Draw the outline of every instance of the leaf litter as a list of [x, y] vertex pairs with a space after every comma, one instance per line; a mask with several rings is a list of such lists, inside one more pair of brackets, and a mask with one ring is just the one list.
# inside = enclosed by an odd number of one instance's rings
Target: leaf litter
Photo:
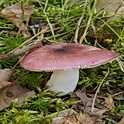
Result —
[[20, 84], [9, 82], [10, 79], [13, 73], [13, 69], [1, 69], [0, 72], [0, 110], [1, 110], [10, 106], [10, 104], [13, 100], [18, 99], [19, 104], [20, 106], [24, 103], [25, 99], [26, 98], [30, 98], [36, 93], [33, 91], [31, 91], [27, 89], [22, 87]]
[[6, 18], [7, 19], [19, 28], [19, 34], [20, 32], [22, 33], [24, 38], [29, 38], [31, 35], [29, 31], [28, 30], [28, 24], [30, 17], [34, 10], [35, 9], [27, 4], [24, 4], [20, 2], [18, 3], [17, 3], [11, 6], [4, 8], [1, 12], [2, 17]]
[[4, 82], [2, 83], [6, 83], [7, 86], [2, 88], [0, 91], [0, 97], [1, 95], [0, 104], [0, 110], [4, 109], [5, 108], [9, 107], [10, 104], [13, 100], [18, 99], [18, 103], [20, 107], [24, 102], [26, 97], [27, 98], [30, 98], [35, 95], [35, 92], [33, 91], [27, 90], [29, 89], [24, 88], [19, 84], [13, 83], [15, 84], [8, 82]]
[[[57, 116], [59, 117], [54, 118], [52, 122], [50, 123], [53, 124], [105, 124], [102, 121], [102, 117], [103, 119], [104, 115], [107, 111], [115, 109], [114, 102], [113, 103], [113, 98], [109, 95], [108, 97], [98, 96], [96, 100], [95, 105], [94, 111], [93, 113], [91, 112], [92, 108], [93, 96], [91, 97], [89, 96], [85, 93], [81, 91], [76, 91], [76, 93], [75, 93], [80, 100], [81, 98], [81, 102], [82, 106], [80, 106], [79, 110], [75, 111], [72, 109], [69, 111], [64, 111], [67, 113], [63, 114], [67, 116], [64, 116], [60, 114], [60, 115]], [[79, 104], [77, 104], [78, 105], [75, 105], [77, 109], [77, 106], [79, 106]], [[102, 98], [102, 102], [101, 104], [101, 100]], [[69, 112], [72, 111], [74, 112]]]
[[[93, 102], [93, 98], [94, 94], [90, 94], [90, 95], [86, 93], [81, 91], [77, 91], [76, 93], [75, 91], [75, 97], [73, 100], [81, 99], [81, 103], [75, 104], [71, 109], [67, 109], [63, 111], [61, 111], [59, 115], [56, 117], [52, 119], [54, 120], [50, 123], [53, 124], [103, 124], [102, 119], [106, 114], [107, 111], [114, 110], [115, 108], [114, 99], [113, 101], [113, 96], [109, 94], [108, 96], [98, 95], [96, 97], [94, 108], [94, 112], [92, 113], [91, 111]], [[13, 70], [11, 69], [2, 69], [4, 70], [0, 70], [0, 97], [1, 95], [0, 104], [0, 108], [1, 110], [8, 107], [12, 101], [13, 100], [17, 98], [19, 100], [19, 104], [22, 105], [23, 104], [26, 97], [30, 98], [31, 97], [36, 93], [34, 92], [22, 87], [22, 86], [16, 83], [9, 82], [12, 74], [13, 74]], [[10, 21], [19, 28], [19, 32], [17, 33], [22, 33], [24, 38], [27, 38], [31, 36], [30, 32], [28, 30], [28, 24], [30, 17], [34, 10], [34, 8], [26, 4], [23, 4], [20, 2], [13, 5], [2, 10], [1, 13], [2, 16]], [[18, 49], [11, 53], [6, 56], [0, 56], [1, 60], [4, 59], [11, 57], [19, 56], [23, 54], [24, 54], [30, 50], [32, 50], [32, 47], [25, 46], [25, 47]], [[122, 120], [117, 124], [123, 124], [124, 122], [124, 118], [122, 118]], [[78, 110], [74, 110], [75, 106], [79, 109]], [[121, 99], [123, 96], [122, 94]], [[72, 98], [71, 96], [70, 100]]]

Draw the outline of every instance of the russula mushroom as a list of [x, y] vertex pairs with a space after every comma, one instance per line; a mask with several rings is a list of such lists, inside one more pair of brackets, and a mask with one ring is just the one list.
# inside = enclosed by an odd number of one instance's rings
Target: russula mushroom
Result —
[[35, 71], [39, 72], [44, 71], [53, 71], [53, 73], [50, 80], [48, 81], [46, 85], [52, 90], [56, 92], [64, 92], [60, 95], [64, 95], [74, 91], [74, 90], [76, 87], [79, 77], [79, 68], [90, 68], [98, 66], [102, 64], [104, 64], [119, 57], [119, 53], [113, 52], [108, 50], [104, 50], [99, 48], [87, 45], [70, 43], [54, 43], [56, 44], [47, 45], [39, 48], [30, 53], [21, 61], [20, 65], [24, 68], [31, 71]]

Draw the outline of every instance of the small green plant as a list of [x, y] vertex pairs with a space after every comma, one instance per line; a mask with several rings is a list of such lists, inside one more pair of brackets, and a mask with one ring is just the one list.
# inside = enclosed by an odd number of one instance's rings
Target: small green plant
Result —
[[[10, 36], [6, 38], [0, 40], [1, 47], [0, 48], [0, 55], [3, 54], [5, 54], [12, 51], [13, 49], [17, 47], [22, 43], [23, 43], [24, 40], [20, 37], [16, 37]], [[19, 57], [15, 57], [13, 58], [8, 59], [4, 60], [1, 60], [0, 62], [0, 66], [1, 70], [3, 68], [11, 68], [15, 65], [13, 64], [17, 64], [15, 63], [17, 62]]]
[[[23, 123], [29, 124], [33, 121], [35, 120], [35, 116], [33, 116], [38, 112], [34, 111], [24, 110], [20, 110], [16, 108], [12, 107], [14, 108], [12, 108], [8, 110], [3, 111], [5, 112], [0, 113], [0, 123], [3, 124], [9, 124], [7, 123], [12, 124], [25, 124]], [[34, 115], [32, 115], [33, 113]]]
[[119, 115], [123, 117], [124, 113], [124, 105], [121, 105], [119, 101], [117, 102], [116, 103], [116, 109], [110, 111], [116, 115]]
[[112, 119], [108, 117], [104, 119], [105, 123], [110, 124], [115, 124], [116, 122]]
[[122, 119], [124, 115], [124, 105], [121, 105], [119, 100], [115, 100], [115, 102], [116, 108], [110, 111], [109, 110], [110, 116], [111, 117], [105, 117], [104, 120], [107, 124], [114, 124]]
[[24, 39], [20, 38], [22, 37], [16, 37], [10, 36], [2, 40], [0, 40], [0, 43], [4, 45], [0, 48], [0, 54], [3, 54], [11, 51], [15, 48], [18, 47], [22, 42], [23, 44]]
[[34, 124], [32, 123], [40, 124], [42, 121], [42, 124], [48, 124], [48, 122], [50, 122], [53, 117], [57, 115], [60, 111], [68, 108], [68, 102], [63, 102], [61, 98], [56, 98], [55, 95], [51, 95], [53, 94], [50, 90], [46, 90], [42, 91], [41, 89], [37, 89], [39, 90], [39, 93], [33, 96], [33, 98], [29, 100], [28, 98], [22, 106], [23, 107], [19, 107], [18, 104], [17, 100], [16, 100], [11, 104], [10, 108], [6, 109], [2, 112], [0, 114], [0, 124], [18, 124], [25, 124], [23, 123], [30, 124]]
[[15, 65], [18, 60], [18, 58], [16, 57], [14, 58], [8, 59], [0, 61], [0, 69], [8, 68], [12, 68], [14, 65], [14, 63]]
[[23, 86], [28, 88], [28, 89], [32, 90], [36, 89], [41, 86], [42, 87], [44, 87], [44, 84], [48, 79], [50, 75], [50, 73], [40, 72], [35, 72], [29, 71], [19, 67], [18, 66], [15, 70], [14, 74], [13, 75], [13, 79], [17, 81], [17, 82]]
[[35, 95], [31, 100], [32, 101], [28, 100], [24, 106], [24, 107], [29, 109], [30, 110], [37, 111], [43, 114], [44, 115], [48, 115], [52, 112], [58, 112], [64, 109], [68, 108], [68, 103], [63, 102], [60, 98], [56, 98], [55, 95], [51, 95], [51, 92], [49, 90], [45, 90], [45, 91], [40, 90], [39, 94]]

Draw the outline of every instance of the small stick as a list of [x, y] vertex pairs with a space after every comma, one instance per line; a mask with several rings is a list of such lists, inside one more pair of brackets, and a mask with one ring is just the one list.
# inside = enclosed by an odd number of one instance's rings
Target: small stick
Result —
[[[27, 43], [32, 40], [39, 35], [43, 34], [42, 35], [46, 32], [46, 30], [49, 28], [45, 28], [45, 29], [39, 32], [35, 35], [33, 36], [29, 39], [24, 42], [19, 46], [15, 48], [15, 49], [8, 53], [1, 55], [0, 56], [0, 60], [4, 60], [4, 59], [17, 56], [21, 55], [25, 53], [31, 49], [38, 47], [36, 42], [35, 45], [31, 46], [26, 47], [28, 46], [23, 47], [25, 48], [20, 49], [18, 49]], [[41, 46], [41, 45], [42, 44], [38, 45]], [[38, 44], [39, 44], [39, 43], [38, 42]]]
[[100, 83], [97, 89], [93, 99], [92, 107], [91, 111], [93, 114], [94, 109], [95, 101], [98, 93], [101, 87], [101, 86], [105, 80], [108, 76], [110, 72], [108, 67], [108, 71], [103, 79]]
[[114, 97], [124, 93], [124, 91], [122, 91], [117, 93], [116, 93], [111, 96]]
[[41, 47], [43, 45], [39, 42], [36, 42], [34, 45], [34, 43], [27, 46], [24, 46], [23, 48], [15, 50], [14, 52], [10, 52], [2, 55], [0, 55], [0, 60], [2, 60], [13, 57], [19, 56], [24, 54], [31, 50], [32, 50], [38, 47]]
[[36, 37], [41, 34], [44, 34], [48, 28], [45, 28], [45, 29], [39, 32], [35, 35], [30, 38], [24, 42], [19, 46], [10, 52], [14, 52], [15, 51], [27, 43], [32, 40]]

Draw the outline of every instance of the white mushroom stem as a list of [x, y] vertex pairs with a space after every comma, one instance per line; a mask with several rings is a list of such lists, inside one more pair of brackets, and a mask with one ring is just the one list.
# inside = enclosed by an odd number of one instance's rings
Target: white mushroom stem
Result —
[[62, 93], [58, 95], [60, 96], [65, 95], [69, 93], [74, 91], [77, 85], [77, 84], [79, 77], [79, 69], [72, 69], [74, 70], [64, 71], [57, 71], [53, 72], [53, 73], [50, 79], [47, 83], [46, 85], [53, 91], [58, 92], [62, 92]]

